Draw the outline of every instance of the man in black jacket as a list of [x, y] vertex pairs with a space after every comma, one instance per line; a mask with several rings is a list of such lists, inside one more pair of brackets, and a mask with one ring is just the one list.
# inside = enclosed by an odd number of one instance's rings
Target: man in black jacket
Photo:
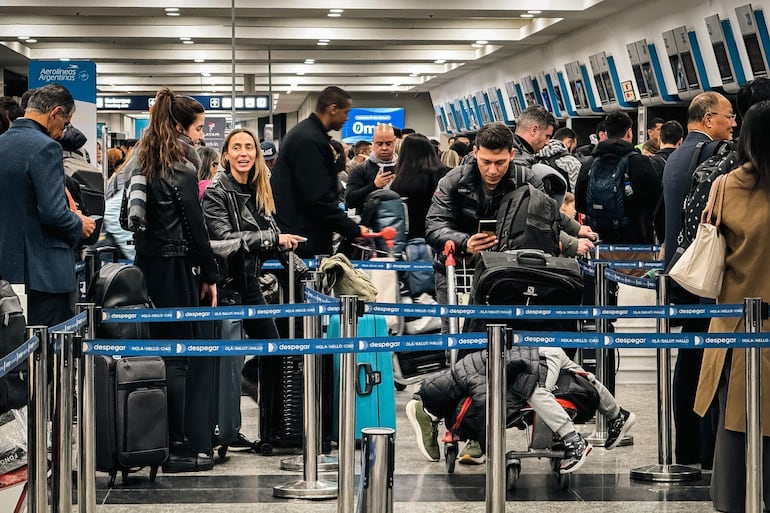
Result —
[[357, 238], [368, 230], [352, 221], [338, 205], [337, 182], [337, 171], [334, 164], [334, 152], [330, 144], [331, 137], [326, 133], [331, 130], [339, 130], [347, 120], [352, 101], [348, 93], [338, 87], [330, 86], [323, 90], [317, 100], [315, 112], [291, 129], [282, 144], [271, 178], [276, 207], [275, 219], [282, 231], [307, 237], [307, 244], [296, 251], [299, 256], [306, 257], [332, 253], [332, 236], [335, 231], [348, 239]]
[[368, 195], [378, 189], [388, 188], [395, 177], [395, 169], [397, 158], [395, 151], [395, 145], [396, 139], [393, 127], [389, 125], [381, 124], [375, 128], [372, 140], [372, 152], [364, 162], [357, 166], [350, 172], [345, 193], [345, 201], [347, 208], [356, 208], [358, 213], [361, 214]]

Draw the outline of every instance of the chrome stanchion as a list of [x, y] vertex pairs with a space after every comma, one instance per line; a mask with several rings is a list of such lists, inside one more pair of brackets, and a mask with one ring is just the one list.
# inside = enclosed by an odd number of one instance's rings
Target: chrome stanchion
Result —
[[486, 513], [504, 513], [506, 496], [505, 469], [506, 458], [505, 453], [506, 401], [505, 335], [506, 331], [505, 324], [490, 324], [487, 326], [488, 340], [487, 375], [487, 424], [486, 428], [487, 438], [486, 483]]
[[[78, 423], [78, 442], [79, 454], [77, 479], [78, 502], [80, 513], [94, 513], [96, 509], [95, 460], [95, 447], [96, 443], [95, 428], [94, 367], [94, 355], [83, 353], [82, 348], [79, 352], [78, 371], [78, 411], [77, 415]], [[95, 305], [91, 303], [77, 305], [80, 311], [87, 311], [88, 319], [83, 339], [90, 340], [95, 338], [95, 322], [94, 313]]]
[[362, 443], [361, 447], [362, 461], [359, 501], [356, 509], [357, 513], [393, 513], [393, 488], [395, 459], [394, 430], [390, 428], [362, 428]]
[[[630, 473], [631, 479], [645, 481], [668, 482], [677, 482], [701, 479], [701, 471], [693, 467], [672, 464], [673, 458], [672, 433], [672, 389], [671, 350], [667, 348], [661, 348], [657, 350], [658, 418], [658, 464], [648, 465], [632, 469]], [[668, 274], [657, 273], [657, 306], [669, 306]], [[670, 327], [668, 318], [658, 318], [656, 321], [658, 333], [670, 333]]]
[[[450, 305], [458, 305], [456, 275], [456, 261], [454, 257], [455, 249], [454, 242], [450, 240], [446, 242], [443, 253], [446, 257], [445, 265], [447, 285], [447, 303]], [[459, 334], [459, 318], [453, 316], [448, 318], [448, 328], [450, 334]], [[449, 352], [449, 366], [453, 370], [458, 358], [458, 349], [451, 349]]]
[[[287, 498], [324, 499], [331, 499], [337, 497], [337, 483], [318, 480], [318, 441], [320, 434], [317, 420], [320, 416], [316, 385], [317, 357], [313, 354], [304, 354], [303, 359], [303, 381], [304, 385], [303, 408], [303, 480], [297, 481], [284, 485], [273, 487], [273, 496]], [[317, 338], [315, 316], [304, 316], [303, 330], [306, 338]], [[312, 281], [304, 281], [303, 286], [307, 288], [312, 287]], [[281, 461], [281, 468], [285, 467]]]
[[[296, 289], [295, 278], [296, 280], [294, 265], [294, 256], [293, 251], [289, 250], [287, 254], [289, 264], [288, 267], [288, 303], [293, 305], [296, 301]], [[295, 339], [296, 333], [295, 318], [288, 318], [288, 335], [290, 339]]]
[[[763, 502], [763, 445], [761, 425], [761, 349], [757, 347], [746, 348], [745, 376], [746, 392], [746, 488], [745, 509], [746, 513], [761, 513]], [[763, 307], [762, 298], [745, 298], [744, 303], [744, 328], [747, 333], [757, 333], [761, 331]]]
[[54, 360], [54, 399], [52, 445], [53, 472], [52, 477], [52, 512], [57, 513], [70, 513], [72, 506], [72, 427], [73, 357], [72, 351], [73, 333], [56, 333], [56, 346]]
[[48, 510], [47, 457], [48, 394], [48, 374], [47, 370], [48, 338], [47, 326], [29, 326], [27, 330], [27, 338], [37, 336], [39, 340], [38, 349], [29, 356], [29, 378], [28, 382], [29, 390], [28, 413], [28, 485], [27, 504], [29, 513], [44, 513]]
[[[323, 397], [323, 377], [322, 358], [312, 355], [316, 370], [315, 393], [317, 406], [315, 418], [317, 426], [317, 449], [316, 453], [317, 467], [318, 472], [336, 472], [338, 468], [338, 459], [334, 456], [323, 454], [322, 448], [323, 436], [323, 417], [322, 413]], [[306, 334], [305, 338], [322, 338], [321, 316], [310, 316], [305, 318], [304, 330]], [[281, 460], [279, 469], [289, 471], [304, 471], [304, 456], [295, 456]], [[316, 271], [309, 273], [310, 279], [304, 281], [304, 286], [312, 290], [321, 291], [321, 285], [322, 273]]]
[[[595, 304], [598, 306], [607, 306], [609, 295], [609, 281], [606, 277], [605, 272], [609, 267], [606, 262], [600, 262], [595, 264]], [[595, 374], [597, 380], [602, 383], [606, 383], [608, 375], [614, 371], [608, 363], [609, 355], [606, 350], [596, 347], [596, 352], [595, 363], [596, 367]], [[588, 437], [588, 441], [593, 445], [599, 447], [604, 447], [607, 439], [607, 419], [602, 415], [596, 414], [595, 431]], [[609, 319], [603, 318], [596, 318], [596, 333], [605, 333], [609, 332]], [[625, 435], [618, 445], [625, 446], [633, 444], [633, 437]]]
[[[342, 353], [340, 357], [339, 428], [339, 460], [338, 483], [338, 513], [353, 513], [354, 509], [355, 413], [355, 393], [356, 353]], [[343, 338], [357, 337], [357, 314], [358, 296], [344, 295], [340, 297], [341, 303], [341, 334]]]

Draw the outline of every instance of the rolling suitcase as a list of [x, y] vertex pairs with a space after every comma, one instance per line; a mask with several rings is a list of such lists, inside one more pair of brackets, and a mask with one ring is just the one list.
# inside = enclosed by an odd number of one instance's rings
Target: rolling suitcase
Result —
[[169, 455], [165, 364], [161, 357], [148, 357], [114, 358], [110, 356], [95, 356], [94, 361], [96, 427], [96, 469], [110, 474], [109, 486], [114, 484], [117, 473], [121, 471], [124, 481], [128, 473], [140, 467], [150, 466], [150, 480], [154, 481], [159, 467]]
[[[356, 378], [355, 382], [356, 396], [356, 413], [355, 426], [356, 438], [360, 439], [361, 429], [369, 427], [387, 427], [395, 430], [396, 426], [395, 403], [395, 393], [392, 352], [371, 352], [356, 354]], [[372, 336], [388, 336], [388, 328], [384, 317], [377, 315], [365, 315], [358, 319], [358, 328], [357, 333], [359, 337]], [[331, 316], [327, 332], [327, 338], [335, 338], [340, 336], [339, 316]], [[339, 383], [339, 357], [335, 354], [334, 361], [334, 369], [335, 383]], [[335, 387], [335, 404], [339, 405], [338, 387]], [[335, 422], [338, 416], [338, 408], [334, 409]]]

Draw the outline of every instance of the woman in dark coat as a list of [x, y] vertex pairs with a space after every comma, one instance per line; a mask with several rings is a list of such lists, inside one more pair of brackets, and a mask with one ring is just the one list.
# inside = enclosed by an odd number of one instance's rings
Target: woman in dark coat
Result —
[[[217, 266], [210, 244], [198, 198], [197, 172], [200, 162], [193, 144], [203, 138], [204, 109], [200, 103], [188, 96], [178, 96], [165, 87], [157, 95], [148, 126], [138, 147], [131, 174], [144, 176], [147, 186], [145, 227], [135, 231], [136, 264], [144, 273], [149, 294], [156, 307], [196, 307], [204, 296], [208, 296], [213, 307], [217, 302]], [[209, 447], [191, 447], [186, 436], [185, 416], [188, 384], [202, 381], [202, 376], [188, 375], [188, 357], [166, 357], [170, 455], [163, 467], [164, 472], [180, 472], [211, 469], [213, 465]], [[152, 323], [150, 329], [152, 338], [189, 340], [203, 337], [199, 323]], [[207, 401], [209, 397], [194, 397], [197, 402]]]

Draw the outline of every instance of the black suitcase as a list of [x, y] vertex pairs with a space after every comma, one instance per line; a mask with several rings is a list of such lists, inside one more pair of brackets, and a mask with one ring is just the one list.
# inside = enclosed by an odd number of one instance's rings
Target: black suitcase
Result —
[[[471, 295], [472, 304], [489, 305], [522, 305], [529, 306], [548, 305], [580, 305], [582, 300], [583, 280], [579, 266], [576, 259], [550, 256], [539, 250], [517, 250], [509, 252], [482, 252], [478, 254]], [[554, 319], [532, 320], [508, 319], [475, 319], [465, 323], [465, 332], [480, 332], [485, 330], [486, 323], [504, 323], [513, 329], [526, 330], [575, 331], [577, 326], [577, 320], [558, 320]]]
[[[258, 371], [259, 439], [256, 443], [256, 450], [264, 455], [272, 454], [273, 447], [290, 448], [301, 448], [304, 430], [303, 419], [304, 378], [303, 373], [303, 356], [299, 355], [259, 357]], [[321, 358], [322, 406], [321, 416], [322, 422], [322, 452], [327, 453], [331, 451], [331, 441], [335, 436], [332, 432], [333, 385], [333, 362], [331, 356], [326, 355]]]
[[154, 481], [159, 467], [167, 458], [169, 453], [166, 382], [165, 367], [162, 357], [132, 357], [116, 359], [110, 356], [95, 356], [94, 361], [96, 427], [96, 469], [110, 474], [109, 487], [113, 486], [117, 473], [121, 471], [124, 482], [129, 472], [142, 467], [150, 466], [150, 480]]

